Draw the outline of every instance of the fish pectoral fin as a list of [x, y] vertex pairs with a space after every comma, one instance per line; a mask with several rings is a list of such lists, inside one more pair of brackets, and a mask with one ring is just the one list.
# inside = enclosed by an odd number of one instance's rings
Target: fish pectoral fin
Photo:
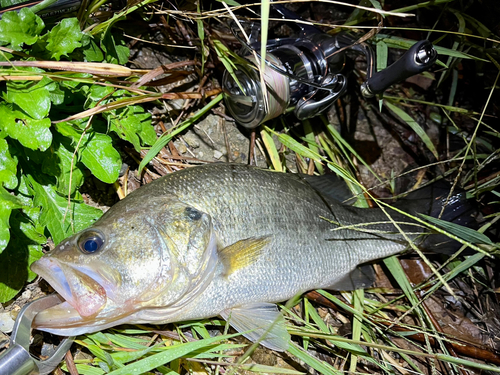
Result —
[[261, 254], [266, 245], [270, 242], [270, 236], [265, 236], [263, 237], [253, 237], [241, 240], [220, 250], [219, 251], [219, 257], [224, 266], [225, 274], [227, 276], [239, 269], [249, 266], [255, 262]]
[[365, 264], [356, 267], [356, 268], [330, 286], [325, 289], [328, 289], [344, 291], [349, 291], [357, 289], [366, 288], [370, 287], [374, 283], [375, 279], [375, 272], [373, 266], [369, 264]]
[[290, 336], [285, 325], [285, 320], [275, 304], [267, 303], [256, 303], [222, 311], [220, 314], [231, 326], [239, 332], [243, 333], [243, 336], [254, 342], [258, 342], [262, 345], [272, 350], [279, 351], [285, 351], [289, 348]]

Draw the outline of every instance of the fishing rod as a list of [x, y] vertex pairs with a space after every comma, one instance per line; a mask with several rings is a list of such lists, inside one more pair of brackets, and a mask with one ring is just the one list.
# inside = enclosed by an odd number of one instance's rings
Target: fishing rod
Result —
[[[240, 53], [244, 59], [235, 63], [236, 69], [234, 73], [236, 80], [226, 71], [223, 76], [222, 84], [225, 95], [225, 102], [230, 113], [239, 124], [247, 128], [254, 128], [265, 122], [292, 110], [297, 118], [301, 120], [313, 117], [328, 109], [347, 89], [347, 75], [343, 72], [347, 52], [352, 51], [365, 55], [367, 63], [366, 81], [361, 85], [361, 94], [366, 97], [372, 97], [383, 92], [390, 86], [429, 69], [437, 59], [437, 53], [430, 41], [424, 40], [417, 42], [398, 60], [390, 66], [375, 73], [376, 58], [369, 44], [363, 42], [359, 43], [351, 35], [344, 33], [334, 36], [325, 33], [313, 25], [298, 22], [294, 24], [300, 29], [298, 37], [272, 39], [267, 41], [265, 63], [262, 74], [267, 89], [262, 89], [258, 67], [261, 60], [259, 35], [261, 30], [253, 22], [248, 43], [235, 23], [230, 26], [232, 32], [243, 47]], [[299, 16], [282, 5], [270, 3], [283, 20], [302, 20]]]

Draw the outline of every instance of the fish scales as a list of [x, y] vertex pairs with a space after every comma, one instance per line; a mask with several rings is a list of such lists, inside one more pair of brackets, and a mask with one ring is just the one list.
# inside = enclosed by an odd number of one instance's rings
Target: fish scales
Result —
[[[337, 278], [353, 269], [359, 263], [358, 250], [345, 243], [335, 246], [335, 239], [342, 239], [342, 231], [332, 232], [333, 225], [323, 218], [352, 224], [352, 220], [347, 220], [348, 212], [334, 215], [321, 196], [296, 176], [252, 169], [242, 166], [221, 164], [210, 166], [211, 174], [207, 177], [203, 168], [195, 168], [184, 173], [175, 173], [145, 187], [154, 195], [173, 194], [186, 203], [209, 214], [213, 219], [215, 230], [223, 247], [245, 238], [256, 236], [271, 236], [272, 240], [266, 253], [249, 268], [229, 276], [228, 282], [215, 283], [206, 293], [211, 293], [210, 300], [221, 304], [246, 303], [258, 297], [267, 302], [275, 302], [292, 297], [300, 291], [332, 285]], [[200, 316], [210, 314], [224, 306], [207, 306], [205, 311], [201, 306]], [[400, 252], [399, 245], [392, 252]]]
[[[311, 289], [324, 288], [343, 288], [359, 264], [401, 252], [408, 246], [391, 224], [379, 224], [388, 221], [386, 214], [377, 209], [361, 209], [344, 205], [314, 189], [305, 179], [297, 175], [272, 172], [244, 165], [216, 164], [186, 169], [166, 176], [138, 189], [110, 209], [90, 228], [63, 241], [53, 252], [34, 264], [33, 269], [47, 279], [66, 300], [62, 305], [40, 313], [35, 322], [40, 329], [59, 334], [78, 334], [96, 331], [124, 323], [164, 323], [205, 318], [220, 315], [239, 331], [255, 330], [245, 335], [255, 341], [279, 316], [274, 304]], [[288, 341], [284, 324], [277, 324], [263, 344], [278, 351], [286, 349]], [[374, 223], [370, 228], [380, 232], [345, 229], [332, 231], [339, 226]], [[399, 222], [403, 216], [390, 214]], [[363, 285], [352, 279], [353, 287]], [[402, 225], [406, 231], [415, 228]]]

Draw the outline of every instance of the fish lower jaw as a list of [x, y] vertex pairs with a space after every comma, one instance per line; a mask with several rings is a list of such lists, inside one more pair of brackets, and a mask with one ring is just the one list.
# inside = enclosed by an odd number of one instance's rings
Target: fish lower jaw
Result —
[[114, 326], [131, 322], [130, 314], [124, 314], [117, 316], [112, 314], [115, 309], [100, 317], [99, 315], [85, 318], [80, 315], [78, 311], [74, 308], [66, 301], [60, 304], [45, 310], [37, 314], [33, 323], [33, 328], [43, 331], [62, 336], [74, 336], [97, 332]]
[[72, 308], [76, 310], [81, 317], [91, 317], [97, 314], [106, 306], [107, 300], [107, 293], [104, 287], [98, 281], [77, 269], [50, 258], [50, 256], [39, 260], [32, 265], [32, 269], [46, 280], [66, 301]]

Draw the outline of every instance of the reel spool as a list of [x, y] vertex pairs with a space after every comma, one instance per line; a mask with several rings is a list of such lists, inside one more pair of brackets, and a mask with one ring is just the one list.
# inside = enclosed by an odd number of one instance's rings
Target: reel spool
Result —
[[[356, 44], [355, 39], [345, 33], [333, 37], [310, 25], [297, 23], [301, 31], [297, 38], [274, 39], [267, 42], [265, 66], [263, 74], [266, 90], [262, 90], [259, 72], [260, 56], [257, 50], [261, 44], [254, 36], [255, 26], [253, 24], [250, 43], [245, 42], [239, 35], [237, 27], [233, 24], [230, 29], [242, 45], [246, 63], [235, 63], [236, 69], [235, 74], [238, 82], [226, 71], [223, 76], [222, 84], [225, 94], [225, 102], [230, 113], [238, 123], [247, 128], [253, 128], [284, 113], [289, 109], [293, 109], [295, 116], [300, 120], [313, 117], [330, 107], [345, 91], [347, 86], [347, 78], [340, 73], [344, 65], [345, 53], [340, 50], [346, 47], [350, 50], [363, 53], [367, 60], [367, 79], [360, 88], [363, 96], [370, 97], [382, 92], [393, 84], [429, 69], [437, 59], [437, 53], [430, 42], [425, 40], [416, 43], [394, 64], [379, 72], [374, 73], [375, 59], [370, 46], [364, 43]], [[280, 13], [283, 19], [292, 20], [300, 20], [298, 16], [281, 5], [272, 4], [273, 8]], [[266, 112], [266, 99], [269, 106]], [[259, 61], [255, 61], [255, 54]]]
[[[244, 58], [249, 64], [237, 63], [235, 74], [238, 82], [226, 71], [223, 77], [222, 85], [225, 92], [225, 101], [231, 114], [240, 125], [249, 128], [253, 128], [268, 120], [277, 117], [282, 114], [289, 108], [294, 107], [294, 113], [297, 118], [304, 119], [312, 117], [330, 106], [345, 91], [347, 80], [342, 74], [331, 74], [331, 63], [325, 56], [324, 51], [318, 44], [309, 39], [303, 38], [287, 38], [268, 41], [266, 55], [266, 64], [263, 74], [267, 92], [268, 112], [265, 106], [264, 91], [261, 86], [259, 72], [260, 60], [256, 62], [253, 53]], [[255, 51], [257, 42], [249, 45], [240, 39], [233, 27], [233, 32], [248, 51]]]

